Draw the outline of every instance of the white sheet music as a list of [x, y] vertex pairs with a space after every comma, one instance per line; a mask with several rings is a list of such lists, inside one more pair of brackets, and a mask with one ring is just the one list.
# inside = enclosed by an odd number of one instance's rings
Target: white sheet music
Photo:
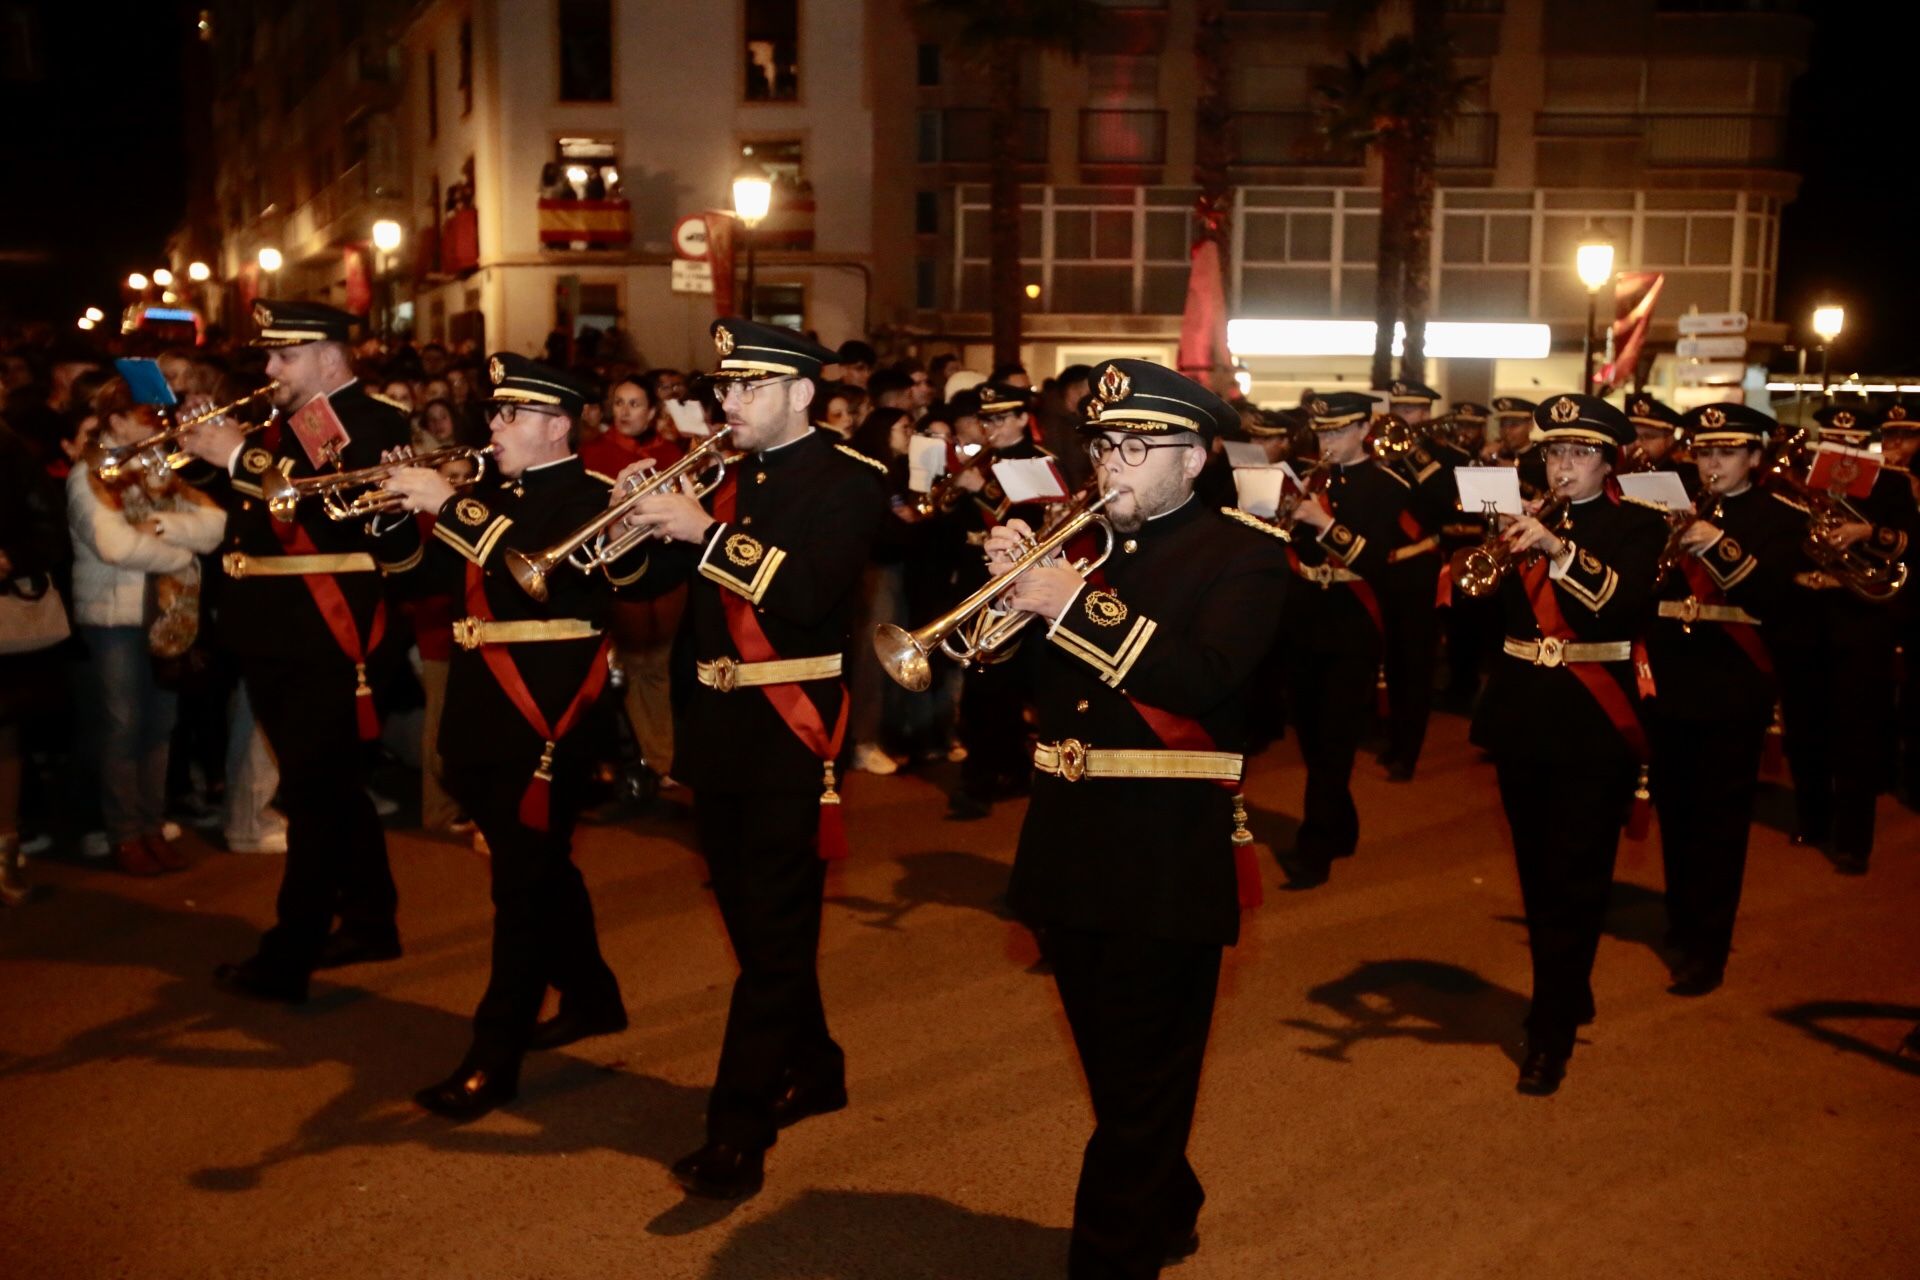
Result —
[[915, 436], [910, 438], [908, 447], [909, 489], [914, 492], [925, 493], [929, 491], [934, 480], [946, 472], [948, 441], [937, 437]]
[[1064, 500], [1069, 496], [1065, 485], [1052, 461], [1046, 458], [1026, 458], [1022, 459], [1004, 459], [993, 464], [992, 471], [1007, 499], [1015, 504], [1031, 502], [1048, 502]]
[[1678, 475], [1670, 471], [1657, 470], [1648, 472], [1622, 474], [1618, 478], [1623, 493], [1628, 497], [1659, 506], [1670, 512], [1693, 511], [1694, 507]]
[[1461, 510], [1469, 514], [1481, 514], [1490, 501], [1499, 513], [1514, 516], [1524, 515], [1517, 467], [1463, 467], [1455, 468], [1454, 474]]

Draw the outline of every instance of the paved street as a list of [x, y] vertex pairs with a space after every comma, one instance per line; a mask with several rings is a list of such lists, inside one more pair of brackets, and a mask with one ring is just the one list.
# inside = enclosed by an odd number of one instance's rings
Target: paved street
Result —
[[[769, 1157], [767, 1190], [740, 1206], [682, 1201], [664, 1166], [698, 1143], [732, 967], [685, 819], [583, 830], [581, 858], [634, 1023], [627, 1033], [531, 1060], [517, 1106], [460, 1129], [417, 1112], [407, 1095], [454, 1066], [485, 974], [489, 918], [484, 864], [464, 848], [401, 834], [392, 841], [407, 954], [400, 962], [328, 975], [299, 1011], [245, 1004], [210, 988], [212, 965], [247, 953], [270, 908], [278, 859], [207, 853], [190, 872], [150, 882], [60, 863], [35, 868], [54, 896], [0, 919], [0, 1126], [5, 1152], [0, 1274], [10, 1277], [612, 1277], [833, 1280], [1062, 1276], [1073, 1181], [1090, 1120], [1065, 1025], [1027, 934], [997, 914], [1020, 806], [968, 825], [943, 822], [940, 790], [924, 778], [857, 778], [848, 796], [855, 854], [831, 887], [821, 965], [832, 1025], [848, 1055], [851, 1108], [788, 1130]], [[1211, 1194], [1185, 1280], [1284, 1277], [1911, 1277], [1920, 1253], [1920, 1063], [1891, 1053], [1920, 1015], [1920, 817], [1883, 800], [1877, 864], [1866, 880], [1847, 880], [1767, 826], [1757, 832], [1729, 986], [1700, 1001], [1665, 995], [1657, 845], [1627, 854], [1595, 980], [1600, 1009], [1558, 1098], [1522, 1099], [1511, 1090], [1528, 972], [1517, 890], [1490, 771], [1443, 716], [1418, 784], [1392, 788], [1362, 766], [1363, 847], [1323, 889], [1270, 895], [1229, 957], [1191, 1157]], [[1289, 742], [1257, 763], [1249, 793], [1264, 844], [1288, 838], [1302, 775]]]

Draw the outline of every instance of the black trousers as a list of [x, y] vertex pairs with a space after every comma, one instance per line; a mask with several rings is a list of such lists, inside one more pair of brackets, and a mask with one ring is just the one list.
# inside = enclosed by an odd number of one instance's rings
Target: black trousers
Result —
[[1323, 867], [1333, 859], [1352, 854], [1359, 839], [1359, 817], [1349, 789], [1355, 755], [1373, 717], [1379, 646], [1361, 645], [1329, 652], [1296, 647], [1287, 657], [1288, 713], [1297, 733], [1306, 771], [1302, 824], [1297, 838], [1296, 856], [1307, 867]]
[[1503, 630], [1501, 606], [1497, 598], [1475, 599], [1455, 590], [1448, 607], [1443, 611], [1449, 676], [1447, 686], [1448, 704], [1463, 709], [1468, 708], [1477, 694], [1492, 655], [1498, 650]]
[[515, 1076], [550, 985], [560, 992], [564, 1007], [578, 1002], [584, 1007], [620, 1002], [619, 983], [600, 952], [592, 904], [583, 879], [572, 859], [572, 839], [585, 785], [580, 768], [558, 771], [550, 792], [549, 831], [541, 832], [520, 822], [519, 807], [532, 765], [448, 766], [448, 786], [488, 841], [494, 915], [489, 983], [474, 1015], [474, 1038], [466, 1066], [482, 1068], [497, 1076]]
[[1590, 978], [1611, 894], [1618, 845], [1638, 769], [1623, 747], [1619, 757], [1566, 759], [1544, 744], [1538, 753], [1497, 758], [1496, 767], [1500, 797], [1511, 827], [1527, 925], [1534, 991], [1526, 1022], [1530, 1035], [1547, 1047], [1570, 1052], [1577, 1028], [1596, 1016]]
[[1781, 647], [1774, 655], [1780, 679], [1785, 751], [1795, 791], [1797, 829], [1816, 841], [1831, 838], [1836, 852], [1867, 858], [1873, 847], [1876, 799], [1884, 785], [1893, 714], [1894, 631], [1887, 611], [1859, 602], [1835, 600], [1827, 603], [1820, 635], [1810, 641]]
[[771, 1146], [775, 1136], [771, 1102], [790, 1079], [805, 1086], [838, 1084], [844, 1080], [844, 1055], [828, 1031], [816, 968], [826, 867], [817, 855], [818, 789], [810, 788], [742, 794], [697, 793], [696, 822], [721, 915], [740, 970], [733, 987], [718, 1069], [707, 1111], [708, 1139], [750, 1149]]
[[1068, 1266], [1072, 1280], [1147, 1280], [1160, 1274], [1167, 1247], [1191, 1234], [1205, 1196], [1186, 1155], [1219, 975], [1222, 947], [1050, 927], [1040, 931], [1043, 950], [1052, 967], [1091, 1095], [1096, 1130], [1086, 1147], [1076, 1197]]
[[1690, 958], [1723, 967], [1729, 954], [1742, 886], [1765, 734], [1771, 719], [1771, 708], [1757, 709], [1743, 719], [1699, 721], [1654, 716], [1649, 723], [1653, 753], [1650, 781], [1661, 833], [1669, 924], [1674, 943]]
[[961, 770], [963, 791], [979, 799], [992, 799], [1003, 783], [1028, 776], [1030, 765], [1024, 716], [1028, 693], [1028, 665], [1018, 654], [1009, 660], [982, 667], [970, 666], [964, 671], [959, 716], [958, 737], [968, 753]]
[[260, 962], [290, 972], [309, 973], [336, 915], [344, 928], [371, 933], [394, 931], [398, 895], [389, 868], [385, 836], [366, 788], [364, 743], [359, 739], [353, 669], [342, 660], [322, 665], [307, 661], [256, 659], [245, 662], [242, 672], [253, 711], [275, 755], [280, 773], [280, 801], [288, 821], [288, 847], [276, 904], [276, 924], [261, 938]]
[[1384, 658], [1388, 703], [1387, 758], [1411, 769], [1418, 763], [1431, 714], [1439, 652], [1440, 622], [1435, 602], [1438, 568], [1435, 556], [1423, 555], [1393, 570], [1403, 576], [1383, 603], [1386, 632]]

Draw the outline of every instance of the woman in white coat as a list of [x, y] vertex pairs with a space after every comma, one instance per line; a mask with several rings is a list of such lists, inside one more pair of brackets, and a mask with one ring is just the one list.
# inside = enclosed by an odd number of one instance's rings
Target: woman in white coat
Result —
[[156, 429], [150, 410], [134, 403], [126, 383], [117, 377], [104, 384], [92, 399], [92, 445], [68, 477], [68, 520], [74, 546], [73, 614], [90, 659], [84, 723], [97, 743], [103, 821], [118, 865], [129, 874], [150, 875], [185, 866], [185, 859], [163, 834], [168, 747], [176, 712], [175, 695], [156, 680], [154, 658], [178, 657], [193, 645], [198, 622], [199, 560], [220, 545], [225, 512], [162, 466], [128, 469], [133, 478], [115, 488], [102, 482], [94, 465], [100, 450], [133, 443]]

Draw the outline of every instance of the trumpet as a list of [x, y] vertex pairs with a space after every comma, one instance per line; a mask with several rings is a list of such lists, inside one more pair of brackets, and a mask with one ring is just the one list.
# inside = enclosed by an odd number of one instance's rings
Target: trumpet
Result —
[[547, 578], [560, 563], [568, 564], [584, 573], [615, 562], [653, 533], [641, 527], [610, 537], [610, 530], [645, 498], [676, 491], [681, 481], [700, 477], [693, 494], [704, 499], [724, 480], [727, 464], [724, 448], [734, 430], [729, 423], [719, 428], [672, 465], [660, 471], [635, 475], [627, 481], [628, 492], [564, 539], [532, 556], [510, 548], [503, 553], [506, 567], [518, 585], [536, 601], [548, 598]]
[[1378, 426], [1372, 441], [1374, 456], [1384, 462], [1392, 463], [1407, 459], [1416, 448], [1432, 443], [1432, 422], [1416, 427], [1398, 415], [1389, 413], [1374, 419]]
[[[176, 420], [172, 425], [130, 445], [96, 448], [89, 460], [102, 483], [116, 487], [135, 475], [157, 467], [179, 470], [193, 460], [193, 455], [177, 448], [179, 437], [198, 426], [227, 416], [242, 407], [272, 394], [281, 386], [276, 380], [221, 405], [207, 407]], [[261, 423], [248, 426], [242, 435], [249, 435], [262, 429], [277, 416], [277, 411]]]
[[272, 468], [263, 475], [262, 491], [269, 513], [283, 524], [293, 520], [301, 500], [318, 495], [329, 518], [341, 522], [393, 513], [404, 507], [405, 496], [378, 487], [391, 473], [411, 467], [438, 468], [455, 461], [472, 460], [477, 468], [474, 476], [455, 487], [464, 491], [484, 477], [488, 458], [496, 455], [497, 446], [448, 446], [352, 470], [327, 473], [295, 480]]
[[1811, 521], [1801, 548], [1812, 562], [1857, 597], [1869, 603], [1886, 604], [1902, 591], [1909, 577], [1908, 566], [1896, 558], [1881, 556], [1858, 545], [1840, 546], [1835, 538], [1841, 527], [1850, 522], [1872, 524], [1841, 492], [1816, 489], [1792, 470], [1801, 456], [1805, 433], [1803, 428], [1785, 441], [1765, 471], [1765, 477], [1781, 483], [1809, 509]]
[[[1498, 590], [1514, 562], [1513, 552], [1506, 543], [1496, 518], [1489, 518], [1487, 534], [1481, 544], [1456, 551], [1450, 560], [1449, 573], [1453, 589], [1473, 599], [1485, 598]], [[1534, 517], [1551, 529], [1557, 530], [1571, 503], [1563, 491], [1555, 490]]]
[[1098, 556], [1073, 562], [1068, 566], [1083, 577], [1106, 562], [1114, 546], [1114, 530], [1101, 511], [1109, 497], [1102, 494], [1080, 500], [1028, 542], [1025, 549], [1007, 572], [993, 579], [938, 617], [912, 632], [891, 623], [878, 626], [872, 643], [883, 670], [899, 685], [916, 692], [928, 689], [932, 681], [931, 655], [937, 650], [959, 663], [986, 662], [1032, 620], [1034, 615], [1002, 607], [1001, 600], [1011, 585], [1023, 574], [1037, 566], [1056, 563], [1067, 544], [1089, 528], [1098, 528], [1103, 542]]
[[1332, 462], [1323, 457], [1316, 460], [1301, 477], [1302, 488], [1284, 496], [1276, 513], [1275, 522], [1281, 530], [1290, 532], [1294, 526], [1301, 505], [1316, 498], [1328, 486], [1334, 467]]
[[920, 496], [914, 505], [915, 511], [923, 518], [952, 511], [966, 493], [958, 484], [961, 477], [991, 465], [994, 459], [994, 451], [983, 444], [958, 470], [935, 479], [926, 493]]
[[1680, 569], [1688, 552], [1684, 548], [1682, 540], [1687, 530], [1699, 520], [1704, 519], [1715, 524], [1722, 516], [1722, 502], [1717, 496], [1705, 513], [1699, 515], [1683, 511], [1670, 518], [1672, 525], [1670, 534], [1657, 563], [1656, 584], [1665, 582], [1672, 574]]

